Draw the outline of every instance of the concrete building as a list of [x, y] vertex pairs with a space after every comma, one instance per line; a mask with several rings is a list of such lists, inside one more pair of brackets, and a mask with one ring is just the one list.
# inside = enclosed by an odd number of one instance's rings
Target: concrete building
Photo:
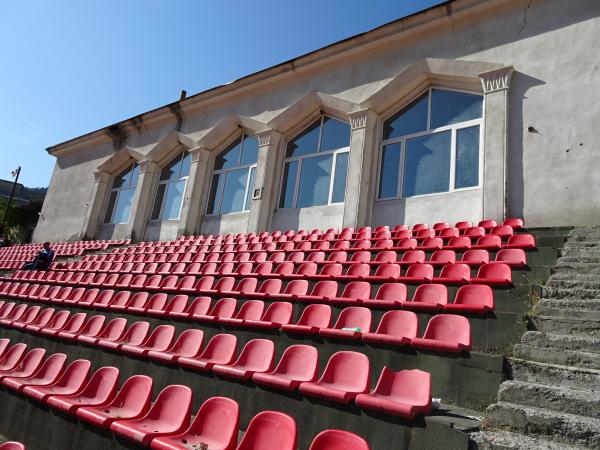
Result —
[[600, 222], [600, 156], [598, 124], [600, 113], [600, 3], [596, 0], [454, 0], [398, 20], [273, 67], [46, 149], [57, 159], [40, 220], [34, 235], [35, 241], [98, 238], [172, 239], [181, 234], [248, 232], [266, 230], [374, 225], [523, 217], [530, 227], [596, 224]]

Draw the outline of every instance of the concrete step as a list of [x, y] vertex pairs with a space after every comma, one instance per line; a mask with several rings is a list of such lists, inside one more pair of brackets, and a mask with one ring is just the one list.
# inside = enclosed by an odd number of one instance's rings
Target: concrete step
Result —
[[[581, 320], [600, 320], [600, 309], [596, 309], [592, 306], [588, 305], [588, 308], [584, 307], [587, 306], [577, 301], [569, 302], [562, 302], [562, 304], [555, 305], [551, 302], [538, 303], [535, 308], [535, 314], [543, 316], [564, 317], [564, 316]], [[564, 305], [564, 303], [573, 303], [573, 305]]]
[[600, 393], [580, 390], [574, 390], [558, 386], [554, 386], [512, 380], [506, 381], [501, 384], [498, 396], [498, 401], [533, 407], [588, 417], [596, 419], [600, 419], [600, 408], [597, 407], [600, 403]]
[[531, 321], [536, 331], [539, 331], [554, 334], [572, 335], [588, 337], [600, 337], [600, 321], [591, 319], [583, 319], [561, 316], [532, 316]]
[[595, 369], [600, 369], [600, 339], [579, 337], [580, 336], [562, 335], [557, 335], [533, 331], [529, 331], [523, 335], [521, 343], [516, 345], [514, 349], [514, 355], [522, 359], [529, 359], [535, 361], [561, 365], [572, 366]]
[[529, 450], [533, 449], [540, 450], [583, 450], [587, 447], [566, 445], [566, 444], [544, 439], [539, 437], [529, 436], [508, 431], [498, 431], [486, 430], [471, 434], [471, 438], [470, 449], [477, 450]]
[[534, 361], [514, 357], [508, 359], [510, 369], [509, 378], [519, 381], [549, 385], [556, 385], [571, 389], [576, 389], [588, 391], [600, 392], [600, 370], [588, 368], [568, 366], [557, 364]]
[[600, 420], [588, 417], [504, 402], [499, 402], [489, 407], [486, 422], [486, 427], [505, 429], [525, 434], [546, 437], [550, 437], [554, 440], [571, 445], [576, 445], [600, 448]]
[[597, 273], [600, 269], [600, 257], [590, 257], [568, 256], [562, 256], [557, 260], [557, 264], [553, 268], [554, 272], [569, 271], [577, 270], [583, 272]]
[[542, 296], [545, 298], [570, 299], [568, 298], [583, 299], [594, 299], [600, 297], [600, 293], [598, 289], [590, 289], [582, 288], [578, 286], [572, 286], [567, 288], [561, 287], [544, 286], [542, 292]]

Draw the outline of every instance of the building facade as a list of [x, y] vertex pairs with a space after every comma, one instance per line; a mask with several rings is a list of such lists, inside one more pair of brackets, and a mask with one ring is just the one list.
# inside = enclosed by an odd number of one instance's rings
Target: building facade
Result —
[[424, 223], [523, 217], [529, 227], [597, 224], [600, 220], [600, 134], [598, 124], [600, 113], [600, 3], [594, 0], [531, 0], [454, 0], [407, 17], [314, 52], [47, 149], [57, 160], [34, 240], [49, 240], [131, 238], [142, 240], [172, 239], [183, 234], [257, 232], [265, 230]]

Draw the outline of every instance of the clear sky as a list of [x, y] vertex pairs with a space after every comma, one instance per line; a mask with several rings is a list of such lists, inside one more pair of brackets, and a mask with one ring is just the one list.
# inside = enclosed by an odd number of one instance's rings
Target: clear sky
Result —
[[10, 179], [10, 171], [22, 165], [21, 182], [30, 187], [48, 186], [55, 160], [45, 152], [45, 148], [177, 100], [182, 88], [191, 95], [271, 66], [441, 2], [436, 0], [84, 0], [0, 0], [0, 179]]

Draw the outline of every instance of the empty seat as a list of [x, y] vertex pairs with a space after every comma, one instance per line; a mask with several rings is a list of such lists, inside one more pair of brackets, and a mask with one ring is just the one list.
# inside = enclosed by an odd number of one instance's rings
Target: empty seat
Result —
[[478, 238], [476, 245], [472, 246], [473, 249], [498, 250], [502, 247], [502, 242], [499, 236], [486, 235]]
[[530, 234], [516, 234], [509, 238], [507, 243], [502, 247], [507, 249], [512, 248], [519, 248], [525, 250], [532, 250], [536, 249], [536, 245], [534, 236]]
[[62, 330], [58, 332], [57, 336], [63, 339], [70, 340], [76, 340], [80, 336], [87, 336], [94, 337], [98, 335], [102, 330], [104, 326], [106, 320], [106, 316], [101, 315], [97, 315], [88, 319], [84, 325], [80, 329], [76, 331], [72, 331]]
[[13, 377], [25, 377], [33, 375], [37, 369], [41, 366], [46, 350], [42, 348], [34, 348], [27, 353], [17, 364], [11, 367], [11, 364], [2, 364], [2, 366], [6, 368], [0, 370], [0, 380], [3, 378], [8, 376]]
[[148, 357], [153, 360], [165, 363], [175, 363], [178, 357], [188, 357], [193, 358], [197, 356], [201, 353], [204, 333], [199, 329], [185, 329], [171, 347], [164, 351], [150, 350], [147, 354]]
[[443, 266], [439, 276], [433, 279], [436, 283], [451, 284], [464, 284], [469, 282], [471, 278], [471, 274], [469, 265], [460, 263], [455, 263], [453, 264], [447, 264]]
[[234, 318], [227, 317], [221, 318], [217, 318], [218, 322], [230, 325], [240, 325], [244, 324], [248, 320], [260, 320], [261, 317], [264, 311], [264, 302], [260, 300], [250, 300], [243, 303], [237, 314], [236, 314]]
[[[370, 298], [371, 286], [369, 282], [361, 281], [354, 281], [347, 284], [339, 297], [332, 297], [329, 301], [333, 304], [346, 304], [344, 305], [358, 304], [365, 300]], [[370, 266], [364, 265], [368, 268]]]
[[96, 406], [84, 406], [76, 410], [76, 414], [78, 418], [101, 428], [108, 429], [111, 423], [118, 419], [131, 419], [140, 417], [149, 409], [151, 401], [153, 382], [152, 378], [144, 375], [135, 375], [126, 380], [114, 398], [110, 403]]
[[212, 367], [212, 371], [218, 374], [243, 379], [250, 379], [254, 373], [267, 372], [273, 370], [274, 351], [275, 347], [273, 341], [266, 339], [254, 339], [245, 344], [236, 361], [230, 365], [216, 364]]
[[496, 226], [491, 229], [489, 233], [489, 234], [498, 236], [504, 239], [508, 239], [509, 237], [513, 236], [513, 229], [511, 226], [505, 225], [499, 225], [501, 226]]
[[363, 306], [374, 307], [393, 308], [406, 302], [407, 296], [407, 288], [405, 284], [401, 283], [383, 283], [378, 289], [374, 299], [363, 300]]
[[310, 446], [309, 450], [370, 450], [369, 445], [365, 439], [353, 433], [342, 430], [330, 429], [321, 432], [315, 437]]
[[5, 386], [11, 389], [20, 391], [25, 385], [48, 385], [56, 381], [61, 374], [62, 374], [64, 365], [67, 358], [65, 354], [57, 353], [48, 357], [38, 369], [32, 375], [7, 375], [1, 379], [1, 383]]
[[494, 220], [483, 220], [478, 223], [478, 226], [484, 228], [486, 231], [491, 229], [496, 226], [497, 226], [497, 222]]
[[508, 249], [503, 249], [498, 251], [495, 258], [494, 263], [503, 263], [508, 265], [511, 267], [523, 267], [527, 265], [527, 260], [526, 255], [523, 249], [515, 248]]
[[99, 341], [104, 339], [106, 340], [113, 341], [117, 340], [122, 337], [125, 331], [125, 327], [127, 326], [127, 320], [124, 318], [114, 318], [109, 323], [101, 332], [94, 336], [88, 335], [81, 335], [77, 336], [77, 341], [89, 344], [94, 345]]
[[215, 321], [219, 318], [231, 318], [235, 312], [237, 305], [237, 300], [233, 298], [220, 298], [216, 303], [209, 313], [203, 316], [199, 315], [195, 315], [192, 317], [205, 321]]
[[29, 383], [22, 389], [22, 393], [39, 401], [45, 401], [50, 395], [66, 395], [73, 394], [79, 391], [87, 380], [91, 364], [89, 360], [79, 359], [71, 363], [54, 383], [39, 385], [40, 384], [33, 385]]
[[156, 437], [151, 442], [151, 448], [157, 450], [171, 450], [181, 448], [203, 448], [218, 450], [234, 450], [237, 443], [237, 438], [239, 422], [239, 406], [237, 402], [229, 398], [223, 397], [213, 397], [208, 399], [202, 404], [189, 428], [181, 434]]
[[304, 382], [300, 384], [299, 389], [304, 395], [320, 397], [337, 402], [347, 404], [358, 394], [367, 392], [369, 388], [370, 374], [370, 363], [368, 357], [360, 353], [349, 351], [340, 351], [331, 356], [320, 379], [315, 382]]
[[120, 349], [121, 346], [126, 345], [136, 346], [141, 344], [146, 340], [150, 326], [148, 322], [144, 321], [140, 321], [132, 324], [122, 336], [118, 338], [107, 338], [98, 340], [96, 343], [99, 347], [107, 349], [116, 350]]
[[17, 343], [8, 349], [5, 354], [0, 360], [0, 371], [9, 371], [15, 368], [21, 361], [25, 357], [25, 353], [27, 349], [27, 345], [22, 343]]
[[255, 416], [251, 421], [237, 449], [238, 450], [295, 450], [297, 447], [297, 430], [295, 421], [292, 417], [281, 412], [273, 411], [263, 411]]
[[367, 333], [370, 332], [372, 317], [370, 309], [363, 307], [347, 307], [341, 311], [333, 328], [323, 328], [319, 330], [319, 335], [330, 338], [336, 338], [359, 339], [363, 333]]
[[175, 327], [171, 325], [160, 325], [155, 328], [147, 339], [139, 345], [125, 344], [120, 347], [120, 351], [131, 355], [144, 356], [151, 350], [160, 351], [166, 351], [171, 346], [175, 332]]
[[405, 311], [396, 310], [386, 312], [382, 317], [375, 333], [365, 333], [361, 336], [363, 341], [371, 343], [399, 345], [409, 345], [413, 338], [417, 337], [418, 331], [418, 319], [416, 313], [409, 311]]
[[182, 366], [187, 368], [204, 371], [210, 370], [215, 364], [228, 365], [234, 360], [237, 343], [237, 336], [230, 334], [218, 334], [212, 337], [202, 353], [197, 357], [192, 358], [181, 356], [177, 358], [177, 363]]
[[433, 283], [418, 286], [414, 293], [412, 301], [405, 303], [405, 307], [418, 310], [435, 310], [444, 307], [447, 303], [448, 294], [446, 286], [441, 284]]
[[416, 415], [430, 413], [432, 408], [431, 397], [431, 375], [427, 372], [415, 369], [395, 372], [388, 368], [384, 367], [374, 390], [369, 394], [359, 394], [356, 398], [356, 404], [361, 407], [399, 416], [412, 420]]
[[489, 251], [482, 249], [476, 249], [472, 250], [469, 250], [463, 253], [462, 257], [460, 262], [472, 266], [478, 266], [482, 264], [487, 264], [489, 261]]
[[462, 316], [449, 314], [440, 314], [431, 318], [427, 325], [423, 338], [414, 338], [410, 344], [414, 347], [446, 352], [458, 353], [462, 351], [469, 351], [471, 348], [471, 335], [469, 322], [467, 318]]
[[514, 229], [520, 229], [524, 228], [524, 223], [522, 219], [516, 218], [508, 218], [503, 221], [503, 225], [509, 226], [513, 228]]
[[483, 264], [478, 270], [477, 276], [471, 280], [471, 284], [486, 284], [494, 286], [506, 286], [512, 284], [512, 273], [509, 265], [502, 263], [495, 263], [493, 264]]
[[490, 286], [484, 285], [467, 285], [459, 288], [455, 297], [454, 303], [445, 305], [445, 310], [450, 311], [455, 311], [473, 313], [483, 313], [494, 310], [494, 299], [493, 292]]
[[0, 445], [0, 450], [26, 450], [26, 449], [25, 445], [19, 442], [13, 441], [7, 441], [1, 444]]
[[188, 427], [191, 410], [192, 392], [189, 387], [181, 385], [169, 385], [161, 391], [150, 409], [144, 416], [134, 419], [116, 420], [109, 426], [112, 432], [120, 436], [146, 446], [156, 437], [181, 433]]
[[76, 409], [83, 406], [95, 406], [102, 405], [112, 400], [116, 391], [119, 374], [119, 369], [115, 367], [102, 367], [95, 372], [90, 379], [81, 392], [68, 395], [51, 395], [46, 401], [47, 405], [73, 415]]
[[266, 329], [277, 328], [284, 324], [288, 324], [291, 320], [293, 312], [293, 305], [288, 302], [274, 302], [269, 305], [266, 311], [260, 319], [261, 320], [245, 320], [243, 325], [247, 326]]
[[307, 345], [293, 345], [285, 349], [277, 366], [274, 370], [268, 373], [254, 373], [252, 379], [255, 383], [289, 391], [296, 389], [301, 382], [310, 381], [315, 381], [318, 374], [318, 352], [315, 347]]
[[331, 323], [331, 308], [329, 305], [317, 304], [311, 304], [304, 309], [297, 323], [295, 324], [290, 324], [282, 325], [281, 329], [287, 332], [305, 334], [314, 333], [318, 333], [320, 329], [329, 327]]

